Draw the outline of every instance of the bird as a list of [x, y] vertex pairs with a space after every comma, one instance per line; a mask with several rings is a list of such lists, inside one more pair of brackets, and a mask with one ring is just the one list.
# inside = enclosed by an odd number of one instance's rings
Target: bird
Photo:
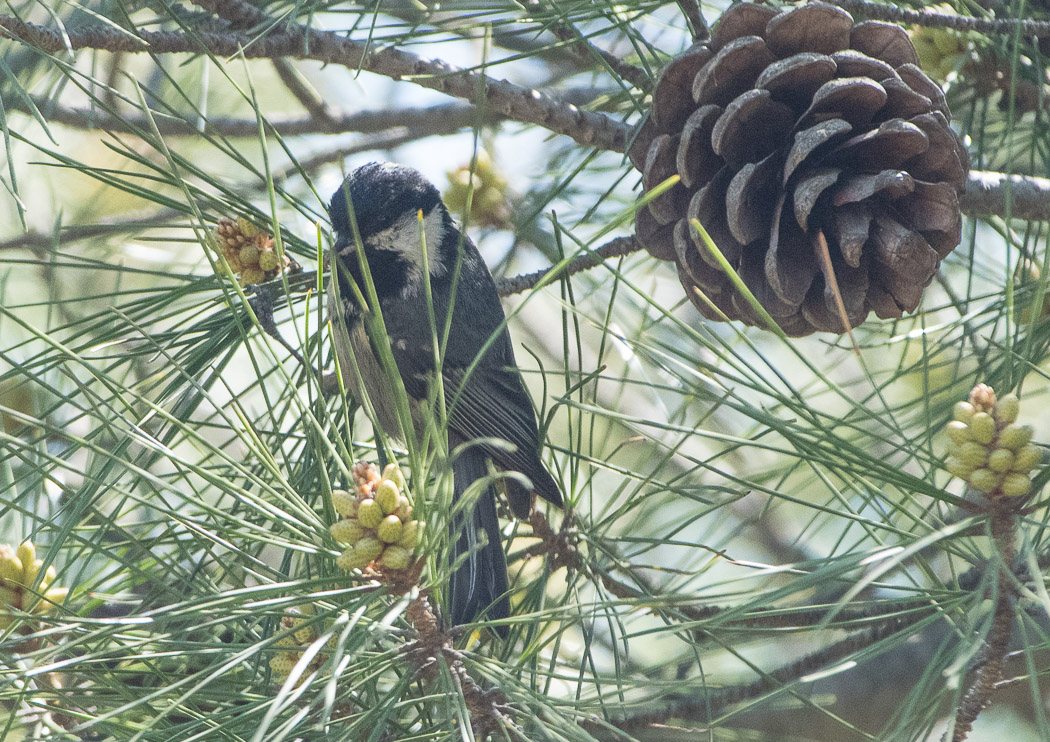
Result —
[[[327, 262], [339, 290], [328, 292], [334, 346], [345, 387], [355, 396], [367, 395], [377, 423], [388, 435], [404, 440], [393, 392], [365, 323], [367, 309], [359, 302], [367, 295], [361, 257], [368, 266], [394, 361], [412, 407], [413, 427], [422, 424], [422, 406], [437, 379], [432, 327], [440, 338], [449, 321], [439, 376], [447, 409], [448, 450], [452, 452], [453, 506], [475, 481], [490, 476], [490, 465], [511, 475], [502, 479], [512, 514], [521, 520], [530, 517], [534, 493], [558, 507], [564, 506], [560, 488], [540, 459], [540, 441], [535, 412], [519, 373], [496, 285], [476, 246], [454, 222], [436, 187], [415, 169], [400, 164], [372, 162], [352, 171], [333, 195], [328, 209], [335, 237]], [[476, 618], [503, 619], [510, 617], [507, 568], [498, 521], [496, 494], [490, 479], [468, 513], [462, 507], [450, 521], [451, 563], [466, 556], [452, 574], [447, 592], [452, 625], [471, 624]], [[427, 301], [426, 272], [434, 314], [432, 326]], [[508, 629], [504, 624], [495, 631], [505, 638]]]

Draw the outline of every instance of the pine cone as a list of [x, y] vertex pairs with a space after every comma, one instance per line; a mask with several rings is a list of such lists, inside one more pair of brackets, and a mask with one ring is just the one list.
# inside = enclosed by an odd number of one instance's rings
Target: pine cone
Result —
[[[850, 14], [835, 6], [817, 2], [781, 12], [763, 5], [742, 2], [726, 10], [708, 41], [694, 45], [664, 68], [654, 89], [652, 109], [628, 152], [648, 192], [677, 173], [681, 180], [637, 212], [637, 237], [656, 258], [675, 261], [685, 292], [706, 318], [721, 319], [705, 297], [730, 318], [759, 326], [761, 319], [734, 286], [688, 222], [696, 218], [768, 313], [789, 335], [845, 331], [833, 284], [837, 284], [851, 328], [861, 323], [872, 309], [881, 318], [894, 318], [915, 310], [940, 261], [959, 244], [961, 225], [958, 196], [965, 186], [968, 160], [964, 145], [948, 124], [949, 112], [942, 91], [920, 69], [914, 47], [904, 29], [883, 22], [854, 22]], [[822, 258], [821, 235], [827, 245], [830, 263]]]

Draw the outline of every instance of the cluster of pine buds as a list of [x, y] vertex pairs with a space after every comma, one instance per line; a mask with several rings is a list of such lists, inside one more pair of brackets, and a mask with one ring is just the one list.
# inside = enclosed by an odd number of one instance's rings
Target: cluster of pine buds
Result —
[[458, 218], [467, 210], [468, 196], [472, 192], [470, 203], [470, 224], [482, 227], [506, 227], [510, 217], [510, 209], [507, 198], [508, 192], [508, 180], [495, 166], [491, 158], [483, 151], [479, 151], [473, 171], [469, 163], [447, 172], [449, 185], [443, 196], [446, 205], [452, 214]]
[[946, 468], [953, 475], [963, 479], [975, 489], [991, 497], [1005, 496], [1020, 497], [1029, 494], [1032, 484], [1030, 474], [1041, 461], [1041, 452], [1030, 443], [1033, 433], [1031, 426], [1016, 424], [1020, 407], [1018, 398], [1011, 393], [998, 400], [993, 390], [985, 384], [979, 384], [972, 390], [968, 402], [958, 402], [954, 409], [954, 420], [947, 425], [946, 432], [950, 440]]
[[333, 507], [343, 517], [330, 527], [331, 534], [345, 549], [336, 562], [342, 570], [364, 569], [374, 563], [388, 570], [401, 570], [408, 567], [424, 526], [422, 522], [412, 519], [412, 504], [405, 492], [405, 478], [395, 463], [388, 464], [380, 477], [374, 465], [358, 461], [353, 467], [355, 491], [333, 490]]
[[220, 253], [235, 274], [239, 274], [242, 285], [257, 285], [276, 278], [281, 272], [291, 270], [292, 264], [287, 256], [278, 255], [275, 249], [273, 237], [242, 217], [234, 221], [227, 218], [220, 218], [214, 232], [214, 238]]
[[68, 592], [67, 588], [51, 586], [56, 577], [55, 567], [50, 565], [40, 580], [39, 586], [35, 584], [42, 566], [42, 560], [36, 558], [35, 546], [30, 540], [15, 548], [6, 544], [0, 544], [0, 630], [6, 630], [16, 619], [9, 609], [39, 615], [48, 613], [57, 605], [64, 601]]
[[[301, 658], [304, 650], [318, 639], [317, 623], [309, 623], [310, 606], [306, 605], [300, 611], [292, 610], [281, 618], [278, 633], [287, 634], [275, 643], [281, 650], [271, 659], [269, 664], [277, 682], [283, 683]], [[321, 666], [328, 658], [327, 652], [317, 652], [306, 670], [314, 670]]]

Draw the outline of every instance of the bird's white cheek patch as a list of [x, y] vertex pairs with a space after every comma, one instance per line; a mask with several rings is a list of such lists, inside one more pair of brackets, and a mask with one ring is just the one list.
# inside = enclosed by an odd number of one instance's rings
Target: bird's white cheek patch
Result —
[[431, 276], [438, 277], [448, 271], [443, 262], [437, 259], [437, 251], [445, 236], [445, 228], [440, 207], [435, 207], [423, 220], [423, 232], [421, 236], [419, 222], [416, 214], [405, 214], [390, 227], [370, 237], [369, 242], [374, 249], [394, 252], [400, 255], [408, 265], [409, 285], [421, 286], [424, 262], [423, 251], [423, 241], [424, 237]]

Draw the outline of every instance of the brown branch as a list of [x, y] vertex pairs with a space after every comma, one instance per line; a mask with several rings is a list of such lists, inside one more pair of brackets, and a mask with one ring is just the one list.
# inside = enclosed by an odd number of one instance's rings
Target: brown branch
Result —
[[[596, 249], [575, 258], [557, 272], [558, 276], [569, 276], [600, 265], [607, 259], [624, 256], [644, 248], [633, 236], [616, 238]], [[531, 273], [497, 280], [497, 288], [501, 297], [523, 292], [533, 288], [552, 272], [553, 268], [548, 268]]]
[[900, 631], [915, 621], [902, 618], [865, 631], [854, 633], [845, 639], [762, 676], [752, 683], [712, 690], [709, 694], [703, 694], [674, 702], [657, 711], [642, 713], [610, 723], [618, 729], [630, 733], [665, 723], [669, 719], [680, 718], [689, 719], [713, 717], [729, 706], [747, 700], [755, 698], [793, 683], [810, 674], [827, 667]]
[[1009, 202], [1011, 218], [1037, 221], [1050, 221], [1050, 179], [1031, 176], [1014, 175], [985, 171], [971, 171], [966, 186], [966, 190], [959, 202], [964, 214], [974, 217], [1006, 216]]
[[[477, 122], [478, 112], [474, 105], [463, 103], [449, 103], [423, 108], [386, 109], [375, 111], [363, 111], [351, 114], [330, 112], [324, 117], [312, 116], [304, 118], [269, 119], [270, 128], [284, 137], [316, 134], [385, 133], [395, 128], [410, 129], [424, 134], [429, 130], [437, 135], [454, 133]], [[128, 115], [118, 116], [106, 115], [97, 110], [54, 106], [47, 99], [39, 98], [33, 101], [49, 121], [79, 129], [100, 130], [130, 134], [152, 131], [150, 120], [144, 117]], [[205, 120], [203, 132], [228, 137], [257, 137], [259, 131], [257, 119], [213, 118]], [[155, 113], [152, 118], [162, 136], [200, 136], [202, 132], [195, 122]], [[15, 99], [9, 109], [26, 111], [25, 103]], [[489, 116], [484, 123], [496, 123], [501, 117]]]
[[709, 29], [703, 17], [699, 2], [696, 0], [676, 0], [679, 7], [693, 31], [693, 37], [695, 41], [701, 41], [707, 39], [710, 35]]
[[522, 87], [504, 80], [494, 80], [480, 72], [464, 70], [439, 60], [430, 60], [390, 47], [381, 48], [361, 42], [356, 42], [334, 33], [293, 25], [260, 37], [238, 32], [219, 33], [199, 32], [192, 36], [176, 32], [140, 32], [136, 35], [108, 26], [88, 26], [69, 30], [65, 35], [36, 24], [27, 24], [13, 17], [0, 15], [0, 29], [13, 38], [22, 40], [48, 53], [86, 48], [159, 54], [208, 52], [223, 57], [239, 55], [254, 59], [273, 59], [291, 57], [341, 65], [354, 70], [361, 69], [398, 80], [407, 79], [421, 86], [467, 100], [483, 100], [486, 113], [525, 123], [539, 124], [553, 132], [566, 135], [584, 145], [620, 152], [625, 150], [629, 126], [601, 113], [586, 111], [539, 91]]
[[279, 77], [286, 87], [312, 117], [321, 122], [328, 123], [334, 114], [325, 101], [310, 87], [305, 83], [300, 74], [286, 59], [275, 59], [272, 63]]
[[949, 28], [962, 31], [975, 31], [988, 34], [1006, 33], [1012, 34], [1018, 31], [1025, 36], [1041, 36], [1050, 35], [1050, 22], [1025, 19], [994, 19], [939, 13], [927, 10], [918, 11], [861, 0], [827, 0], [833, 4], [869, 18], [905, 24], [915, 24], [931, 28]]
[[645, 70], [630, 64], [614, 54], [597, 47], [579, 32], [570, 22], [557, 18], [547, 18], [550, 14], [545, 9], [545, 3], [540, 0], [528, 0], [524, 4], [541, 22], [548, 21], [547, 28], [559, 40], [565, 42], [573, 55], [580, 61], [586, 61], [596, 56], [603, 60], [614, 73], [640, 90], [650, 91], [653, 81]]
[[968, 736], [976, 719], [982, 710], [990, 704], [992, 694], [1001, 680], [1012, 631], [1016, 588], [1011, 570], [1015, 559], [1016, 550], [1015, 543], [1016, 514], [1014, 498], [1005, 497], [1000, 495], [989, 502], [989, 525], [993, 544], [997, 551], [1001, 566], [991, 627], [985, 640], [985, 646], [976, 668], [969, 673], [964, 694], [956, 713], [951, 740], [955, 742], [963, 742]]

